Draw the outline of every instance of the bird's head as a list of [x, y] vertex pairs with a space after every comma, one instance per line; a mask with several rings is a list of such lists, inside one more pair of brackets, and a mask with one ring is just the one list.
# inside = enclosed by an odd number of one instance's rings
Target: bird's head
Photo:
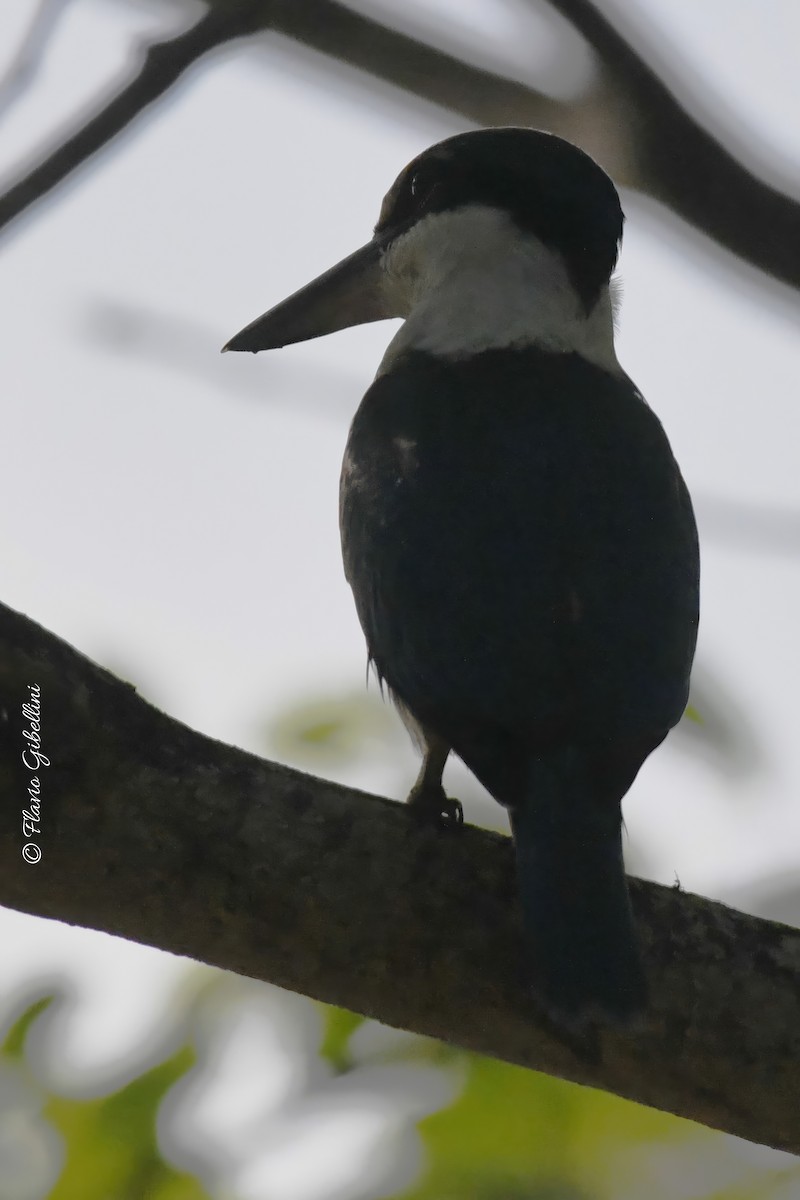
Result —
[[[580, 323], [589, 319], [603, 297], [616, 263], [624, 220], [617, 191], [609, 177], [586, 153], [555, 135], [523, 128], [501, 128], [469, 132], [446, 139], [420, 154], [401, 172], [384, 199], [372, 239], [360, 249], [247, 326], [227, 343], [225, 350], [256, 352], [306, 340], [352, 326], [426, 310], [427, 336], [453, 340], [452, 327], [459, 323], [460, 337], [480, 341], [482, 327], [509, 325], [509, 304], [529, 313], [539, 306], [555, 304], [558, 320]], [[439, 330], [431, 333], [431, 305], [452, 310]]]

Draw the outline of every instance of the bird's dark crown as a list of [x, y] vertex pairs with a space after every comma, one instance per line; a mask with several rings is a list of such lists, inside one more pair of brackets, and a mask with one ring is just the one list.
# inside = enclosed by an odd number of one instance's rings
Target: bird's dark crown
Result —
[[468, 132], [446, 139], [423, 152], [403, 170], [385, 197], [375, 233], [390, 242], [424, 217], [470, 205], [487, 205], [505, 211], [522, 231], [534, 235], [544, 244], [561, 254], [571, 281], [587, 312], [591, 311], [616, 264], [624, 217], [616, 189], [608, 175], [584, 152], [556, 135], [524, 128], [501, 128]]

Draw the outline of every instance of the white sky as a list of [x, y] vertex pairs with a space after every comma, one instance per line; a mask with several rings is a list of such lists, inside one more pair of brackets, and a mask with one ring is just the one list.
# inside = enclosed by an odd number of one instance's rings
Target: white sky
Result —
[[[4, 468], [0, 482], [3, 599], [137, 684], [169, 713], [216, 737], [262, 751], [264, 721], [295, 700], [362, 689], [365, 651], [338, 557], [337, 474], [347, 426], [392, 331], [390, 325], [354, 330], [270, 356], [219, 358], [219, 345], [260, 312], [367, 239], [384, 192], [404, 163], [427, 145], [465, 126], [454, 118], [383, 88], [378, 102], [357, 77], [335, 78], [322, 60], [276, 40], [222, 54], [192, 74], [170, 101], [3, 242], [0, 309], [4, 339]], [[652, 203], [627, 195], [620, 358], [663, 420], [692, 491], [703, 496], [800, 509], [797, 319], [776, 289], [711, 259], [701, 241]], [[800, 867], [800, 739], [796, 737], [800, 558], [740, 551], [709, 536], [704, 542], [700, 659], [745, 711], [764, 755], [759, 767], [737, 779], [677, 738], [650, 760], [625, 804], [630, 836], [654, 878], [725, 899], [744, 883]], [[755, 156], [773, 176], [798, 179], [800, 87], [796, 65], [800, 12], [793, 0], [717, 0], [695, 5], [639, 0], [638, 8], [708, 88], [717, 89], [731, 113], [712, 118], [737, 141], [761, 139]], [[92, 1005], [93, 1022], [65, 1022], [64, 1059], [93, 1077], [137, 1039], [183, 968], [174, 959], [103, 937], [11, 914], [1, 918], [5, 988], [55, 960], [74, 966]], [[7, 171], [119, 70], [132, 39], [166, 30], [163, 6], [72, 0], [32, 93], [0, 123], [0, 170]], [[437, 0], [435, 8], [448, 22], [457, 11], [477, 60], [502, 68], [511, 29], [515, 74], [542, 80], [525, 62], [523, 6], [503, 6], [493, 43], [484, 4]], [[400, 744], [382, 763], [368, 755], [337, 776], [401, 798], [414, 775], [414, 755]], [[12, 46], [34, 5], [17, 0], [0, 13], [0, 47]], [[578, 86], [592, 62], [573, 46], [569, 78]]]

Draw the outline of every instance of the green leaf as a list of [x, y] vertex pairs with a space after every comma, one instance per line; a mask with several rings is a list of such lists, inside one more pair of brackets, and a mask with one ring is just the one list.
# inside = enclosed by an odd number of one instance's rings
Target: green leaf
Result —
[[316, 698], [288, 707], [266, 729], [268, 749], [288, 761], [303, 764], [340, 764], [356, 760], [370, 746], [386, 747], [396, 742], [398, 735], [397, 723], [389, 708], [373, 695], [359, 693]]
[[694, 1125], [607, 1094], [487, 1058], [464, 1054], [461, 1061], [466, 1074], [464, 1090], [453, 1105], [421, 1121], [419, 1128], [427, 1153], [428, 1167], [418, 1185], [403, 1195], [405, 1200], [442, 1200], [446, 1197], [468, 1198], [519, 1193], [528, 1196], [554, 1189], [594, 1197], [607, 1197], [615, 1171], [615, 1159], [635, 1142], [698, 1136]]
[[196, 1062], [194, 1049], [186, 1045], [170, 1058], [138, 1077], [110, 1096], [82, 1102], [52, 1095], [46, 1102], [43, 1114], [64, 1136], [67, 1152], [65, 1167], [48, 1200], [110, 1200], [142, 1200], [207, 1200], [207, 1195], [195, 1178], [172, 1169], [161, 1157], [156, 1138], [156, 1120], [158, 1108], [166, 1093]]
[[366, 1018], [342, 1008], [332, 1006], [322, 1005], [324, 1024], [323, 1038], [318, 1053], [339, 1073], [348, 1070], [352, 1064], [349, 1048], [350, 1039], [354, 1032], [364, 1024]]
[[57, 998], [55, 994], [50, 994], [35, 1001], [13, 1022], [0, 1045], [0, 1054], [11, 1059], [18, 1060], [23, 1057], [25, 1040], [32, 1025], [35, 1021], [51, 1004]]

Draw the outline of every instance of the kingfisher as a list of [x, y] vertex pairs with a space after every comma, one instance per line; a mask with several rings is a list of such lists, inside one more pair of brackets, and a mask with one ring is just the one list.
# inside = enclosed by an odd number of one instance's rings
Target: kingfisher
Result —
[[509, 127], [466, 132], [437, 143], [407, 165], [387, 193], [371, 241], [236, 334], [225, 350], [259, 352], [386, 318], [403, 318], [352, 421], [340, 477], [340, 526], [344, 565], [371, 661], [424, 755], [409, 801], [418, 816], [457, 825], [461, 806], [446, 796], [441, 775], [453, 751], [510, 815], [531, 988], [550, 1019], [572, 1029], [605, 1023], [628, 1028], [647, 1012], [648, 988], [623, 865], [621, 803], [643, 763], [685, 712], [698, 625], [699, 552], [691, 500], [662, 425], [620, 365], [615, 352], [613, 285], [624, 220], [618, 192], [608, 175], [582, 150], [549, 132]]

